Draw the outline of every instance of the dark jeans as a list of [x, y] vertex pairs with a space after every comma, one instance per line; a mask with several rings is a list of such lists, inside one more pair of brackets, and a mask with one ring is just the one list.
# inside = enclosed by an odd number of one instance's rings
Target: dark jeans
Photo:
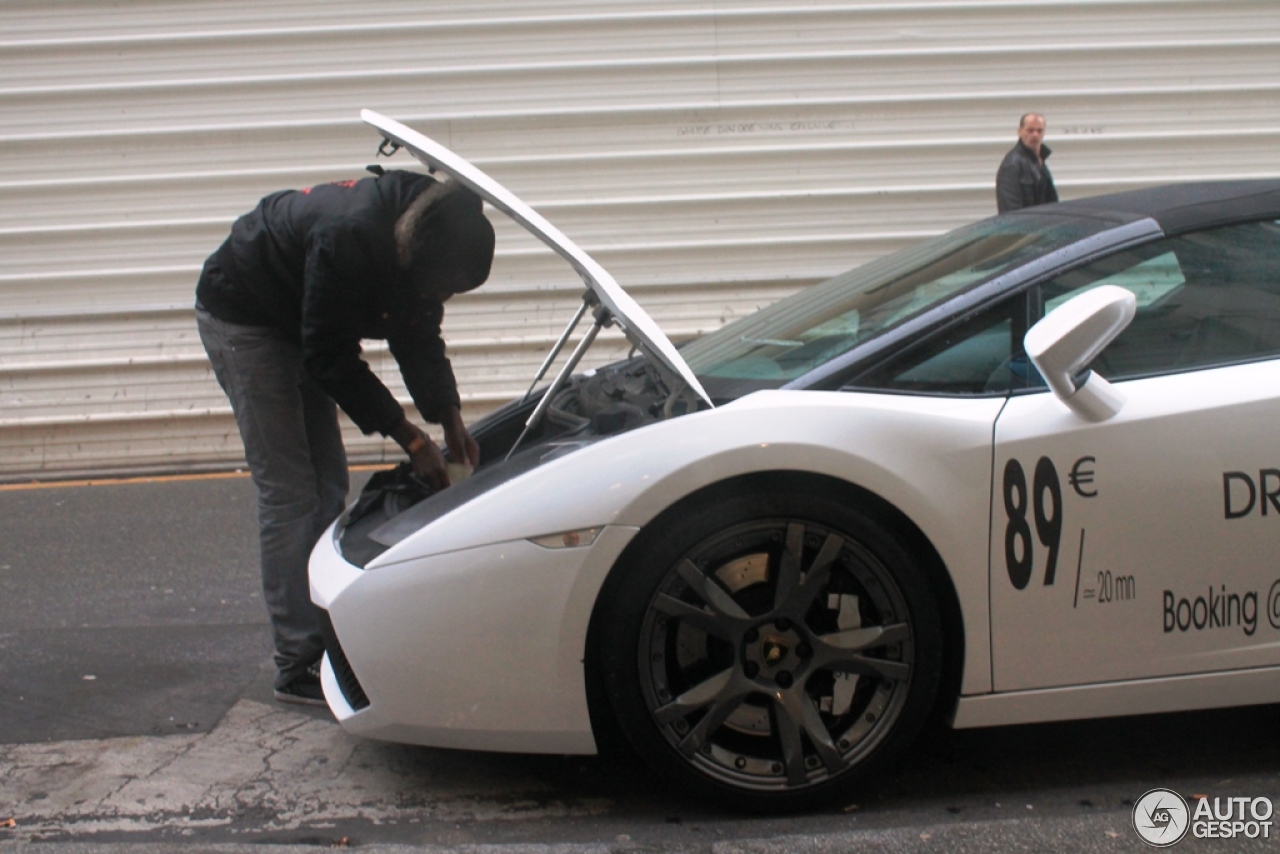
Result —
[[323, 651], [319, 609], [310, 601], [308, 563], [314, 542], [343, 510], [348, 490], [348, 469], [334, 402], [303, 371], [301, 347], [282, 340], [270, 329], [224, 323], [197, 306], [197, 326], [217, 379], [230, 400], [257, 492], [262, 582], [275, 642], [276, 687], [280, 689], [319, 658]]

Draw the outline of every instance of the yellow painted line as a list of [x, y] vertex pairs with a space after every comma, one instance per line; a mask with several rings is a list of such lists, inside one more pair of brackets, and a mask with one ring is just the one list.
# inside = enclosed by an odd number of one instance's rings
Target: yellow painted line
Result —
[[0, 492], [40, 489], [134, 484], [176, 482], [198, 480], [214, 480], [249, 477], [247, 472], [219, 472], [184, 475], [129, 477], [39, 482], [4, 484], [0, 485]]
[[[249, 477], [248, 471], [213, 472], [178, 475], [166, 475], [74, 480], [0, 484], [0, 492], [16, 491], [38, 489], [123, 485], [149, 483], [162, 483], [243, 478]], [[354, 472], [386, 469], [392, 464], [369, 464], [353, 466], [349, 470]]]

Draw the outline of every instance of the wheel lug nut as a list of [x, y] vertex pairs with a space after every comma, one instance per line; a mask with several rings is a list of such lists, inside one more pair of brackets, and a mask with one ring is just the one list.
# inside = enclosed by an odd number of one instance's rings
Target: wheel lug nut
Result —
[[747, 678], [752, 679], [756, 677], [759, 671], [759, 667], [755, 662], [749, 661], [744, 664], [743, 669], [744, 674]]
[[780, 631], [788, 631], [791, 627], [791, 622], [785, 618], [780, 618], [775, 623], [776, 628]]
[[796, 655], [802, 659], [807, 659], [812, 657], [813, 651], [811, 647], [807, 643], [802, 643], [796, 647]]
[[753, 628], [748, 630], [744, 636], [745, 643], [753, 643], [757, 642], [759, 638], [759, 634], [757, 630]]
[[793, 676], [787, 671], [780, 671], [775, 678], [776, 683], [783, 688], [789, 688], [793, 683]]

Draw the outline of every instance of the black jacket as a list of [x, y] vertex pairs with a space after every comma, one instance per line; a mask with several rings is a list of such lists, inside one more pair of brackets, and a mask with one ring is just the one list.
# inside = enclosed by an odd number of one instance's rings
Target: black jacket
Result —
[[360, 339], [386, 339], [412, 397], [424, 419], [438, 422], [445, 407], [459, 405], [456, 384], [440, 333], [444, 305], [415, 291], [397, 261], [393, 230], [397, 218], [434, 179], [413, 172], [389, 171], [379, 176], [274, 193], [262, 199], [254, 210], [236, 220], [226, 241], [207, 261], [196, 290], [198, 303], [217, 319], [236, 324], [268, 327], [301, 346], [306, 370], [365, 433], [388, 433], [405, 414], [402, 407], [361, 358]]
[[1047, 166], [1047, 160], [1051, 152], [1047, 146], [1042, 145], [1040, 151], [1045, 164], [1040, 163], [1035, 154], [1019, 140], [1004, 158], [998, 170], [996, 184], [997, 205], [1000, 213], [1025, 207], [1059, 201], [1052, 176]]

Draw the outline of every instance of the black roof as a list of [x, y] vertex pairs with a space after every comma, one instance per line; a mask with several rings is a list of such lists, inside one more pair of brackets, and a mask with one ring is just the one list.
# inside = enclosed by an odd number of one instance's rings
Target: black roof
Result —
[[1280, 179], [1260, 179], [1173, 184], [1074, 200], [1032, 209], [1028, 212], [1039, 210], [1108, 217], [1123, 214], [1153, 218], [1168, 235], [1235, 222], [1280, 217]]

